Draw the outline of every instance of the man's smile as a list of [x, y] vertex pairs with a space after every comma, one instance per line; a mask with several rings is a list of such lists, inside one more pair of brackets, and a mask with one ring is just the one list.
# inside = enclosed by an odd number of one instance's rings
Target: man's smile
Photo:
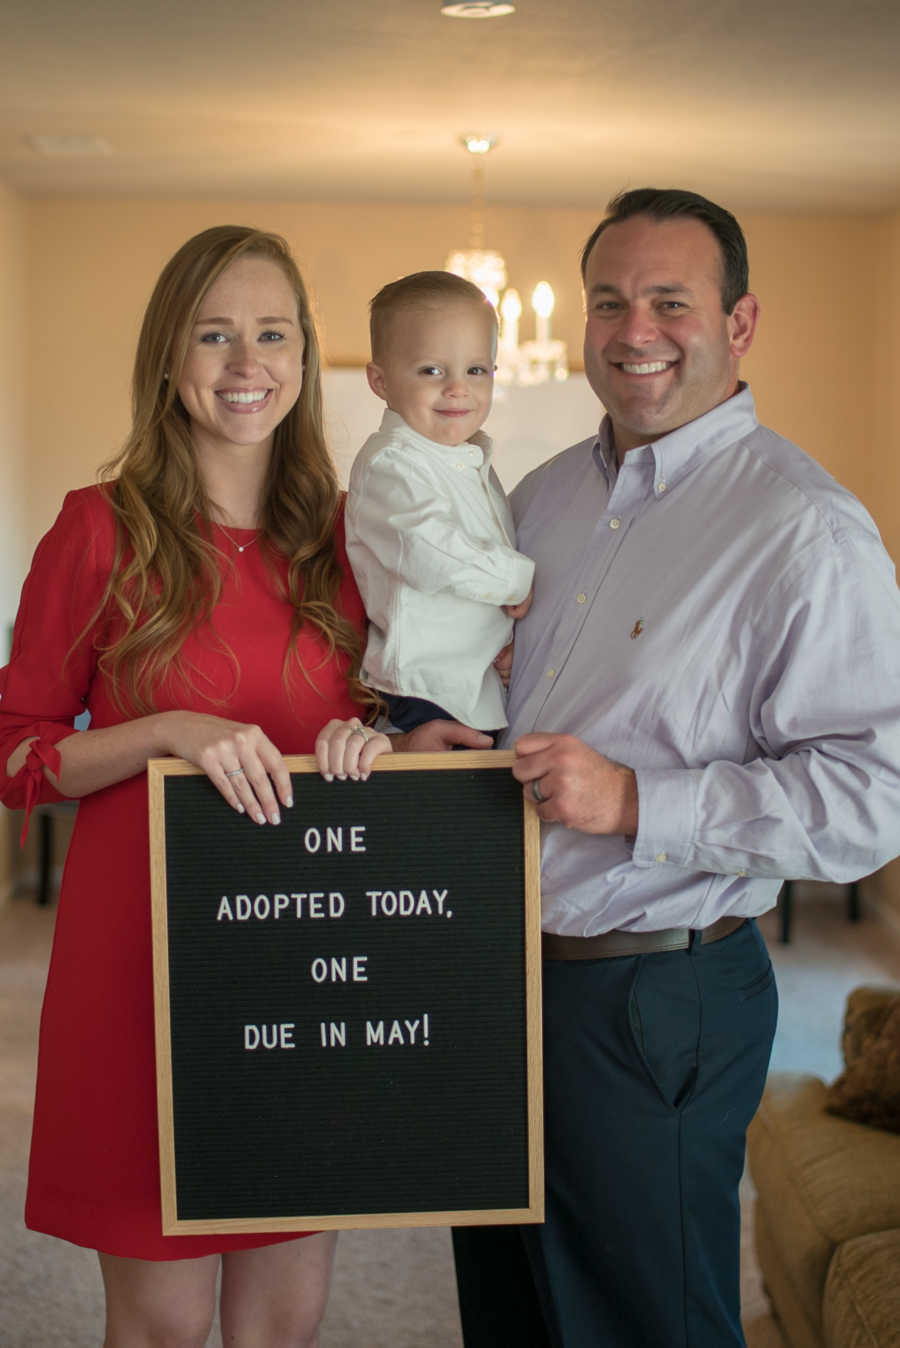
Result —
[[654, 374], [666, 371], [674, 365], [675, 361], [658, 360], [638, 363], [626, 362], [613, 362], [617, 367], [627, 374], [640, 375]]

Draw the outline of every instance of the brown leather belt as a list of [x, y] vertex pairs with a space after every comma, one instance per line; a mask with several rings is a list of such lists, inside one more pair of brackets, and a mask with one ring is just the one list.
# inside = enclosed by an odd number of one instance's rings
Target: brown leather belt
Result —
[[558, 960], [590, 960], [657, 953], [689, 948], [693, 936], [699, 935], [700, 944], [708, 944], [719, 941], [741, 927], [747, 919], [743, 917], [726, 916], [698, 932], [686, 927], [647, 932], [633, 932], [616, 930], [590, 937], [563, 936], [546, 932], [542, 933], [542, 954], [545, 959]]

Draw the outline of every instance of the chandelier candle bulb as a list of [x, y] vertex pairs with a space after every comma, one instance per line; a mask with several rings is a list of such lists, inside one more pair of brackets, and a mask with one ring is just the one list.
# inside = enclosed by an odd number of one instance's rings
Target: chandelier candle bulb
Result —
[[532, 298], [532, 306], [536, 314], [536, 338], [539, 343], [546, 343], [550, 341], [550, 317], [554, 308], [555, 298], [551, 287], [547, 282], [541, 281], [535, 288]]
[[504, 353], [514, 354], [517, 350], [519, 341], [519, 320], [522, 310], [521, 302], [517, 291], [513, 288], [509, 288], [504, 295], [500, 307], [501, 321], [499, 344]]

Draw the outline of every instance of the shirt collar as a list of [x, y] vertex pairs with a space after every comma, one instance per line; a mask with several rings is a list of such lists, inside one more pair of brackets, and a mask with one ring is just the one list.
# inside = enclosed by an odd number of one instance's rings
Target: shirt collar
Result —
[[618, 463], [615, 448], [612, 441], [611, 426], [608, 415], [605, 415], [601, 423], [592, 453], [596, 464], [606, 477], [608, 486], [611, 490], [616, 480], [618, 472]]
[[[407, 443], [440, 455], [454, 462], [458, 459], [462, 446], [446, 446], [434, 441], [411, 428], [399, 414], [388, 408], [383, 413], [380, 430], [394, 436], [401, 435]], [[483, 464], [489, 464], [492, 456], [492, 439], [479, 429], [463, 444], [475, 446], [481, 451], [481, 461], [472, 465], [479, 468]]]
[[[753, 397], [748, 385], [741, 381], [735, 394], [700, 417], [693, 420], [651, 443], [628, 451], [623, 462], [623, 467], [651, 456], [654, 461], [654, 482], [656, 486], [670, 487], [683, 476], [755, 429], [758, 424]], [[615, 479], [618, 469], [610, 419], [606, 414], [601, 424], [593, 450], [595, 461], [605, 473], [611, 486]]]

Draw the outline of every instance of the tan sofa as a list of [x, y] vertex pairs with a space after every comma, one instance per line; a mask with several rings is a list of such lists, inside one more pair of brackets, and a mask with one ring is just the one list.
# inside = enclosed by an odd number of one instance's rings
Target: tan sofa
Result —
[[[789, 1348], [900, 1348], [900, 1134], [826, 1113], [827, 1086], [818, 1077], [773, 1073], [748, 1135], [748, 1160], [756, 1191], [756, 1248], [766, 1288]], [[872, 996], [900, 995], [862, 988], [850, 996], [847, 1025], [854, 997], [871, 1004]]]

